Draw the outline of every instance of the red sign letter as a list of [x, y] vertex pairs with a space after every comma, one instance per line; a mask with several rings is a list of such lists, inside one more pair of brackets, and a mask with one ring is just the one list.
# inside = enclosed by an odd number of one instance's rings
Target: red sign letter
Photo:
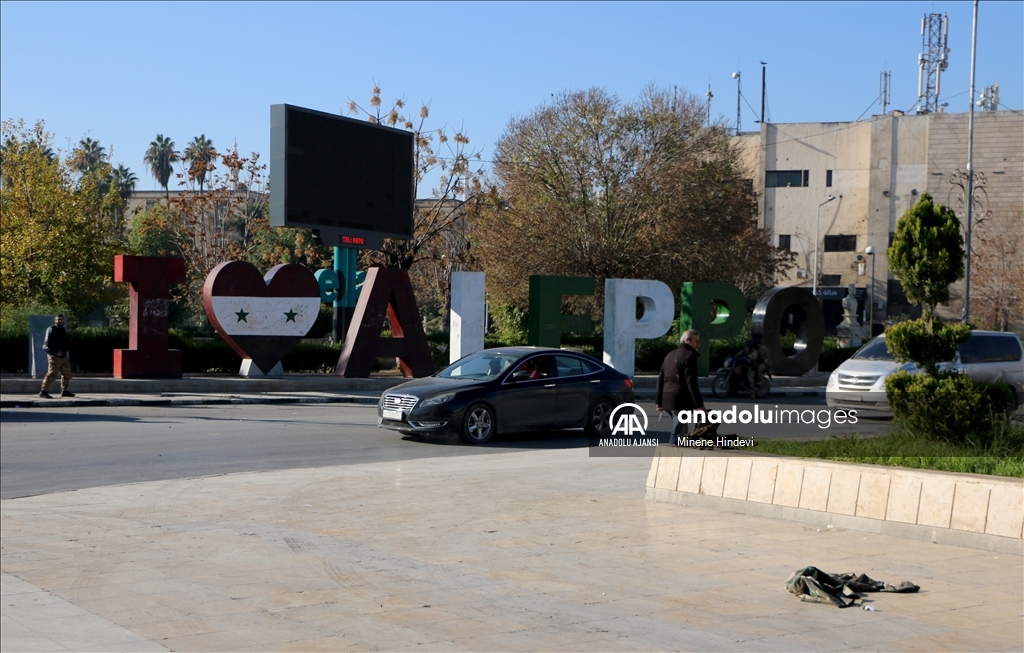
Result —
[[114, 281], [130, 283], [129, 349], [114, 349], [114, 378], [180, 378], [182, 374], [182, 351], [168, 349], [168, 335], [170, 296], [168, 287], [184, 282], [184, 260], [179, 258], [151, 257], [116, 255], [114, 261]]
[[[432, 375], [435, 370], [407, 271], [388, 268], [370, 268], [367, 273], [352, 319], [336, 371], [337, 376], [352, 378], [364, 378], [370, 375], [374, 356], [398, 356], [404, 377], [420, 377]], [[380, 334], [384, 324], [385, 311], [389, 318], [394, 338], [381, 338]]]

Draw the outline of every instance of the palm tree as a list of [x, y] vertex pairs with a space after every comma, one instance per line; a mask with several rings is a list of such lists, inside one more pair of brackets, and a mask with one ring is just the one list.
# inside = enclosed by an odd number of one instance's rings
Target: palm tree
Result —
[[106, 160], [105, 148], [100, 145], [98, 141], [88, 137], [80, 141], [79, 145], [75, 152], [75, 164], [78, 170], [83, 173], [90, 173], [96, 170], [97, 167]]
[[149, 168], [151, 172], [165, 191], [165, 198], [169, 199], [168, 183], [173, 170], [172, 164], [180, 159], [179, 153], [174, 150], [175, 143], [169, 138], [165, 138], [162, 134], [158, 134], [145, 153], [144, 162]]
[[111, 175], [111, 186], [118, 194], [122, 200], [126, 202], [135, 189], [138, 179], [136, 175], [122, 164], [119, 164], [117, 168], [112, 170]]
[[210, 163], [217, 154], [213, 146], [212, 141], [206, 138], [204, 133], [192, 139], [184, 151], [184, 159], [189, 162], [189, 175], [198, 181], [201, 193], [202, 192], [206, 176]]

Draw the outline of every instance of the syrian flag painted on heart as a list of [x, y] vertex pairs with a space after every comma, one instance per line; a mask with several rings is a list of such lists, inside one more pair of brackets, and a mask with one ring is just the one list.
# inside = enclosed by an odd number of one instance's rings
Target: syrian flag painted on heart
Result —
[[205, 312], [218, 333], [244, 358], [250, 358], [264, 374], [269, 373], [280, 359], [310, 331], [316, 321], [321, 303], [319, 286], [313, 274], [305, 267], [294, 264], [279, 265], [269, 270], [265, 277], [261, 277], [256, 267], [247, 262], [233, 261], [220, 264], [211, 271], [204, 284], [203, 299]]

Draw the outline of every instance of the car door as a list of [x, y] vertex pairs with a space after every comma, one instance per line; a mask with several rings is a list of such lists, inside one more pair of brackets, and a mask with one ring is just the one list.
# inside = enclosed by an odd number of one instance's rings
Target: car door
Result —
[[1012, 383], [1020, 381], [1022, 363], [1022, 354], [1021, 345], [1013, 334], [976, 334], [959, 346], [959, 354], [958, 369], [976, 380], [988, 382], [1004, 381]]
[[557, 373], [556, 384], [558, 393], [556, 416], [559, 425], [568, 426], [577, 426], [583, 423], [591, 402], [591, 395], [596, 385], [596, 376], [585, 361], [577, 356], [557, 354], [553, 356]]
[[557, 388], [555, 381], [554, 361], [550, 355], [542, 354], [526, 359], [536, 365], [538, 372], [537, 378], [531, 379], [514, 380], [513, 376], [522, 363], [510, 372], [503, 382], [501, 390], [501, 408], [498, 418], [499, 431], [515, 431], [541, 428], [552, 425], [555, 415], [557, 400]]
[[997, 364], [993, 364], [992, 353], [993, 338], [989, 336], [980, 334], [974, 334], [965, 342], [958, 346], [957, 356], [958, 360], [954, 366], [957, 372], [967, 375], [976, 381], [983, 381], [987, 383], [991, 383], [998, 380], [1001, 375]]

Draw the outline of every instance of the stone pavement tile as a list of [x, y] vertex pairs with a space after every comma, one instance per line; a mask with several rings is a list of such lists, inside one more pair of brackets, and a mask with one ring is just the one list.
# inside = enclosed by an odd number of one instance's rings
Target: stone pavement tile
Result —
[[159, 642], [177, 637], [213, 633], [221, 630], [217, 625], [211, 624], [208, 620], [191, 617], [168, 621], [158, 621], [132, 625], [132, 630], [153, 641]]
[[[172, 651], [237, 651], [254, 650], [258, 647], [266, 645], [265, 639], [240, 631], [220, 631], [193, 635], [171, 636], [159, 642]], [[276, 650], [287, 650], [282, 647]], [[275, 644], [280, 646], [280, 642]]]
[[[994, 603], [988, 603], [983, 605], [930, 612], [920, 615], [919, 619], [951, 628], [968, 629], [983, 627], [996, 626], [1007, 622], [1006, 615], [1011, 613], [1015, 608], [1019, 612], [1024, 606], [1020, 601], [1012, 601], [1004, 604]], [[1022, 625], [1022, 633], [1024, 633], [1024, 622], [1018, 622], [1018, 625]]]
[[958, 651], [971, 652], [980, 650], [993, 651], [1000, 651], [1004, 650], [1018, 652], [1024, 649], [1024, 633], [1019, 622], [1000, 628], [965, 629], [946, 632], [940, 635], [893, 639], [879, 642], [873, 650], [901, 651]]
[[122, 605], [116, 605], [106, 609], [103, 605], [87, 604], [82, 604], [83, 608], [98, 614], [102, 614], [112, 622], [127, 628], [134, 628], [135, 625], [142, 624], [162, 623], [186, 619], [192, 617], [188, 613], [159, 604], [153, 605], [132, 606], [126, 608]]

